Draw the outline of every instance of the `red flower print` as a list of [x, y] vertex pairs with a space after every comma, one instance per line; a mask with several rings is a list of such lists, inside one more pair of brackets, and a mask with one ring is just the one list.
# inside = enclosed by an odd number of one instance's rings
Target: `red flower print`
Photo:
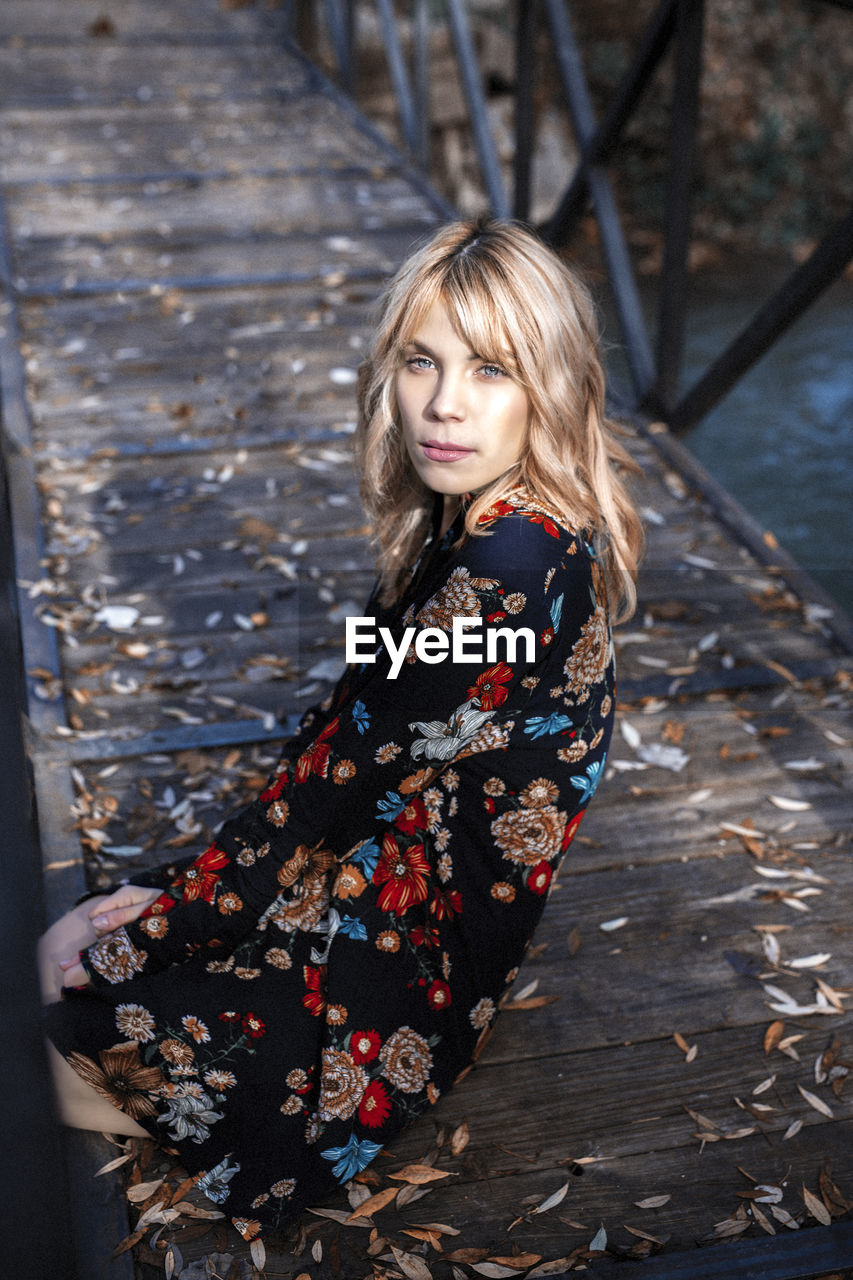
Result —
[[183, 874], [183, 902], [195, 901], [200, 898], [212, 904], [216, 886], [221, 878], [217, 872], [227, 865], [229, 860], [226, 854], [213, 845], [203, 852]]
[[353, 1032], [350, 1040], [349, 1051], [355, 1063], [361, 1065], [374, 1059], [378, 1053], [381, 1045], [381, 1038], [376, 1031], [371, 1030]]
[[241, 1023], [244, 1033], [253, 1039], [257, 1039], [263, 1036], [266, 1031], [266, 1025], [256, 1014], [249, 1012], [242, 1016]]
[[240, 1021], [240, 1015], [234, 1011], [224, 1011], [218, 1015], [219, 1019], [220, 1020], [226, 1023], [235, 1023]]
[[529, 869], [526, 884], [529, 889], [540, 896], [545, 894], [551, 881], [553, 870], [550, 864], [544, 860]]
[[490, 623], [493, 622], [503, 621], [507, 616], [504, 611], [497, 611], [486, 615], [486, 621]]
[[366, 1087], [358, 1107], [358, 1119], [361, 1124], [373, 1128], [381, 1126], [388, 1116], [391, 1110], [391, 1101], [383, 1084], [379, 1081], [374, 1081]]
[[552, 520], [540, 514], [534, 514], [527, 517], [530, 523], [541, 524], [546, 532], [555, 538], [559, 538], [559, 530]]
[[288, 774], [284, 769], [265, 790], [261, 793], [259, 798], [262, 802], [269, 803], [275, 800], [279, 799], [288, 781]]
[[326, 1010], [326, 998], [325, 994], [326, 974], [327, 970], [325, 965], [314, 967], [305, 965], [303, 969], [305, 984], [307, 989], [302, 998], [302, 1003], [314, 1016], [318, 1016]]
[[430, 948], [436, 948], [439, 944], [439, 935], [438, 930], [432, 927], [419, 926], [414, 927], [410, 932], [409, 937], [414, 946], [420, 946], [424, 945]]
[[456, 890], [446, 890], [436, 889], [434, 896], [430, 904], [430, 912], [439, 920], [448, 919], [461, 912], [462, 906], [461, 894]]
[[163, 894], [143, 910], [139, 918], [144, 920], [149, 917], [163, 915], [172, 909], [176, 904], [176, 900], [168, 892], [164, 892]]
[[547, 646], [552, 642], [554, 635], [553, 627], [549, 626], [544, 629], [540, 635], [540, 642], [542, 646]]
[[339, 725], [339, 718], [335, 717], [300, 756], [295, 767], [295, 782], [304, 783], [311, 773], [315, 774], [323, 778], [327, 778], [330, 752], [328, 739], [337, 732]]
[[499, 663], [480, 673], [475, 682], [467, 691], [467, 699], [478, 698], [482, 710], [491, 710], [501, 705], [507, 700], [508, 692], [502, 686], [512, 678], [512, 670], [506, 663]]
[[406, 834], [413, 834], [416, 829], [423, 829], [427, 826], [428, 820], [425, 804], [420, 796], [413, 796], [395, 820], [395, 826]]
[[441, 1010], [449, 1007], [451, 1003], [451, 994], [450, 989], [447, 983], [441, 980], [435, 980], [430, 987], [428, 993], [428, 998], [430, 1006], [435, 1010]]
[[413, 845], [402, 851], [395, 838], [387, 833], [383, 839], [380, 857], [372, 878], [373, 884], [384, 885], [378, 897], [377, 904], [381, 910], [402, 914], [412, 905], [426, 900], [428, 893], [427, 875], [429, 871], [422, 844]]
[[560, 848], [562, 852], [566, 850], [572, 841], [576, 832], [585, 813], [585, 809], [581, 809], [567, 824], [562, 839]]

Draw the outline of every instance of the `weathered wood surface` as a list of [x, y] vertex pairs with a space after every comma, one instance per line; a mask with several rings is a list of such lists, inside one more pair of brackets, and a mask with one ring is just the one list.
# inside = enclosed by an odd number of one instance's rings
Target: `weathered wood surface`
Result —
[[[364, 601], [371, 565], [350, 461], [354, 376], [382, 279], [442, 209], [280, 39], [278, 15], [201, 0], [125, 1], [104, 38], [87, 34], [104, 13], [85, 0], [30, 0], [0, 13], [0, 148], [13, 308], [2, 336], [5, 428], [17, 441], [15, 495], [32, 739], [50, 909], [55, 915], [79, 889], [204, 842], [226, 811], [256, 790], [276, 756], [272, 726], [324, 692], [342, 660], [344, 614]], [[754, 1182], [775, 1186], [795, 1225], [813, 1224], [801, 1188], [817, 1193], [825, 1160], [845, 1196], [853, 1196], [850, 1095], [815, 1079], [814, 1061], [836, 1034], [850, 1056], [851, 1017], [841, 1011], [850, 981], [850, 661], [824, 633], [824, 616], [745, 549], [645, 438], [632, 434], [650, 540], [637, 617], [617, 635], [623, 713], [605, 786], [559, 876], [540, 932], [493, 1038], [470, 1077], [378, 1162], [379, 1175], [427, 1154], [444, 1131], [437, 1163], [454, 1174], [404, 1210], [383, 1209], [375, 1224], [397, 1247], [421, 1251], [407, 1225], [440, 1221], [460, 1232], [441, 1243], [504, 1257], [516, 1246], [550, 1261], [589, 1244], [603, 1223], [612, 1250], [642, 1245], [626, 1227], [660, 1238], [670, 1256], [708, 1240]], [[302, 1256], [268, 1250], [268, 1275], [332, 1274], [370, 1274], [367, 1230], [312, 1219]], [[767, 984], [788, 992], [794, 1057], [762, 1047], [774, 1000]], [[191, 1241], [174, 1229], [185, 1260], [216, 1248], [247, 1254], [235, 1237]], [[567, 1197], [547, 1213], [529, 1211], [568, 1181]], [[824, 1013], [812, 1013], [818, 978], [834, 992]], [[28, 484], [38, 489], [40, 529], [27, 522]], [[471, 1141], [452, 1156], [449, 1136], [467, 1119]], [[664, 767], [641, 757], [650, 749], [684, 752]], [[103, 607], [132, 609], [117, 631]], [[833, 1116], [815, 1110], [797, 1086], [815, 1094]], [[436, 1277], [451, 1270], [425, 1245]], [[652, 1195], [671, 1197], [655, 1209], [636, 1205]], [[147, 1251], [137, 1265], [147, 1275], [156, 1255]], [[766, 1225], [790, 1231], [764, 1206]], [[817, 969], [795, 961], [828, 953]]]

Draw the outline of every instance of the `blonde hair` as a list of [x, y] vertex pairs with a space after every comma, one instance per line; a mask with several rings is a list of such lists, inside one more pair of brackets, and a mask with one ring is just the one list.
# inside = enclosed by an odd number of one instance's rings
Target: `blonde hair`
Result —
[[599, 356], [597, 327], [591, 295], [575, 274], [530, 231], [511, 221], [481, 220], [446, 224], [403, 264], [385, 292], [373, 346], [360, 371], [357, 445], [363, 501], [373, 524], [382, 599], [387, 605], [399, 596], [430, 522], [435, 495], [419, 479], [405, 449], [395, 393], [395, 376], [402, 362], [402, 353], [435, 303], [447, 306], [459, 336], [483, 359], [501, 364], [526, 391], [531, 408], [524, 454], [506, 473], [475, 494], [466, 512], [465, 533], [476, 535], [478, 518], [498, 499], [519, 485], [594, 542], [617, 621], [630, 616], [636, 606], [636, 567], [643, 540], [641, 524], [619, 473], [640, 471], [615, 434], [604, 413], [605, 379]]

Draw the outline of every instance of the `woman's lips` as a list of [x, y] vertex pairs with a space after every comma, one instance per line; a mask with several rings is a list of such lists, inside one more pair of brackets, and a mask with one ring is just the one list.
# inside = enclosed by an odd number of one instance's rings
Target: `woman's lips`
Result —
[[452, 462], [469, 456], [474, 450], [450, 443], [443, 444], [435, 441], [428, 441], [421, 444], [424, 455], [431, 460], [441, 462]]

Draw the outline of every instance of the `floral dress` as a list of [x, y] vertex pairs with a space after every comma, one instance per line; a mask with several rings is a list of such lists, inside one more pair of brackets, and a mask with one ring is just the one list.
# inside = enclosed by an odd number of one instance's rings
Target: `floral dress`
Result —
[[[350, 664], [324, 708], [307, 714], [259, 798], [224, 824], [213, 844], [199, 856], [132, 878], [163, 892], [138, 920], [97, 941], [82, 957], [91, 981], [48, 1009], [48, 1031], [59, 1049], [84, 1079], [171, 1148], [247, 1240], [279, 1226], [366, 1167], [391, 1137], [436, 1101], [479, 1054], [539, 919], [552, 876], [600, 779], [613, 722], [613, 660], [601, 570], [583, 537], [521, 490], [513, 490], [482, 517], [483, 536], [463, 537], [462, 512], [443, 538], [429, 540], [401, 602], [384, 612], [373, 597], [365, 610], [394, 640], [375, 650], [375, 661]], [[425, 661], [410, 643], [394, 679], [392, 653], [409, 627], [451, 633], [454, 618], [472, 619], [465, 631], [466, 660]]]

